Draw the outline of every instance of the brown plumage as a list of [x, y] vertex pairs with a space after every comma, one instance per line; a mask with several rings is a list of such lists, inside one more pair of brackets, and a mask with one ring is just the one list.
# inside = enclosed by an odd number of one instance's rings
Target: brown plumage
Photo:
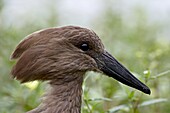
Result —
[[97, 35], [93, 31], [88, 29], [75, 26], [65, 26], [65, 27], [45, 29], [34, 33], [28, 36], [23, 40], [20, 43], [16, 48], [11, 57], [11, 59], [19, 59], [16, 63], [11, 72], [12, 76], [23, 83], [36, 80], [45, 81], [49, 81], [51, 88], [49, 92], [47, 92], [40, 105], [36, 108], [28, 113], [80, 113], [82, 88], [83, 77], [86, 71], [92, 71], [101, 72], [109, 76], [114, 78], [123, 83], [127, 85], [135, 88], [145, 93], [150, 94], [150, 89], [138, 80], [124, 67], [105, 50], [103, 45], [101, 41]]

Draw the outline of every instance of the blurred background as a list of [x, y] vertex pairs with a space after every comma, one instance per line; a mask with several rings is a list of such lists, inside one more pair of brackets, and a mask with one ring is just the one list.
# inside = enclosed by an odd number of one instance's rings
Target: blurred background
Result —
[[170, 113], [170, 1], [166, 0], [140, 0], [94, 0], [50, 0], [0, 0], [0, 113], [23, 113], [34, 108], [40, 104], [40, 97], [44, 94], [47, 84], [39, 82], [33, 82], [21, 85], [18, 81], [14, 80], [10, 77], [10, 72], [12, 65], [14, 65], [15, 61], [10, 61], [9, 59], [12, 52], [16, 46], [24, 37], [33, 32], [44, 28], [68, 25], [76, 25], [93, 29], [99, 36], [102, 40], [107, 50], [123, 64], [138, 78], [149, 86], [152, 91], [151, 95], [147, 95], [121, 84], [110, 78], [94, 72], [88, 72], [85, 78], [83, 86], [84, 94], [83, 98], [82, 111], [84, 113], [132, 113]]

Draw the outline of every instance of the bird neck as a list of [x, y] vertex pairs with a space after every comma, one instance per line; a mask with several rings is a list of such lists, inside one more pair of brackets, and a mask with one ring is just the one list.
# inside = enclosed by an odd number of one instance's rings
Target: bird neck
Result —
[[27, 113], [80, 113], [81, 111], [81, 101], [82, 90], [83, 76], [78, 76], [78, 77], [71, 81], [63, 82], [55, 81], [57, 82], [53, 82], [49, 85], [51, 85], [51, 89], [50, 89], [49, 93], [48, 93], [44, 96], [41, 104], [35, 109]]

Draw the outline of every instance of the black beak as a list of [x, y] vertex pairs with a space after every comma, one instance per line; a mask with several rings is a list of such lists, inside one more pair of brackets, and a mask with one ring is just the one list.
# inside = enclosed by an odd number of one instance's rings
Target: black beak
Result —
[[106, 51], [105, 52], [101, 54], [97, 57], [95, 59], [97, 63], [99, 69], [105, 74], [111, 77], [112, 77], [117, 80], [124, 84], [137, 89], [147, 94], [150, 94], [151, 92], [149, 88], [144, 84], [141, 82], [134, 76], [122, 65], [111, 55]]

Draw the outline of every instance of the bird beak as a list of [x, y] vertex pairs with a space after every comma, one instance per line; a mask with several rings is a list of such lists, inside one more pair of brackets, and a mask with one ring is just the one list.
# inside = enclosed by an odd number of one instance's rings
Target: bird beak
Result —
[[147, 94], [150, 94], [151, 93], [149, 88], [144, 84], [140, 81], [134, 76], [122, 65], [110, 54], [106, 51], [105, 52], [101, 54], [97, 57], [96, 56], [95, 60], [97, 63], [98, 67], [102, 72], [110, 77], [112, 77], [122, 83], [129, 86], [139, 90]]

